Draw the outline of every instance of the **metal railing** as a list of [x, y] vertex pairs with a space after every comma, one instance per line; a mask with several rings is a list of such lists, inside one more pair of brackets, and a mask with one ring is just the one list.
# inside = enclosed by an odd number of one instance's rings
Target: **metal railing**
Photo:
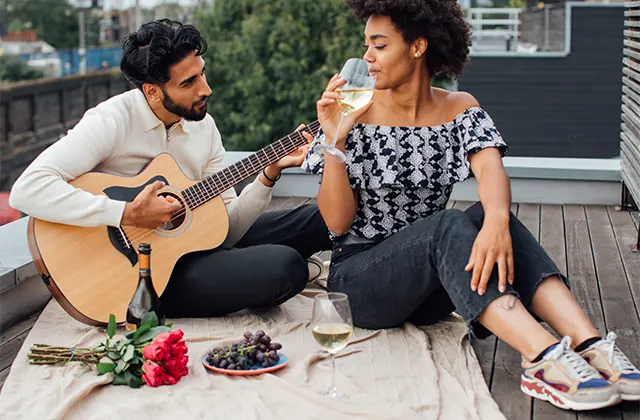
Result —
[[514, 51], [517, 45], [521, 34], [520, 29], [521, 22], [520, 15], [523, 9], [517, 8], [470, 8], [466, 10], [466, 20], [471, 25], [472, 31], [472, 52], [493, 51]]

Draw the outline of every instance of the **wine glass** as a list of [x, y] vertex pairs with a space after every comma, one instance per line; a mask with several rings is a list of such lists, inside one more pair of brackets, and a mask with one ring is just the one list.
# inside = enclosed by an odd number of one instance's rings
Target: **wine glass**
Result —
[[331, 354], [331, 381], [328, 389], [321, 394], [327, 396], [334, 398], [346, 398], [338, 390], [335, 383], [335, 355], [347, 345], [352, 334], [353, 330], [352, 318], [349, 303], [348, 296], [343, 293], [323, 293], [316, 296], [314, 300], [311, 324], [314, 339], [326, 350]]
[[344, 97], [338, 100], [338, 103], [341, 114], [340, 120], [338, 126], [335, 131], [333, 139], [330, 145], [318, 143], [314, 149], [315, 153], [329, 153], [342, 162], [346, 162], [346, 157], [343, 152], [335, 147], [337, 141], [338, 133], [344, 119], [348, 114], [357, 110], [368, 104], [373, 96], [376, 80], [376, 76], [369, 76], [369, 68], [367, 62], [361, 59], [351, 58], [344, 65], [340, 73], [340, 78], [345, 79], [346, 82], [335, 91]]

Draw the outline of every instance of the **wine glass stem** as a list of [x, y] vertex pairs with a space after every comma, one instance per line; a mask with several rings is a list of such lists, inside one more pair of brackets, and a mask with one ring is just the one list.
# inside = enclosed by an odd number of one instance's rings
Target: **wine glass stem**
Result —
[[345, 117], [345, 113], [341, 111], [341, 115], [339, 123], [334, 134], [334, 136], [330, 147], [333, 148], [334, 148], [337, 142], [338, 134]]
[[329, 390], [330, 393], [337, 393], [337, 389], [335, 379], [335, 354], [331, 352], [331, 376]]

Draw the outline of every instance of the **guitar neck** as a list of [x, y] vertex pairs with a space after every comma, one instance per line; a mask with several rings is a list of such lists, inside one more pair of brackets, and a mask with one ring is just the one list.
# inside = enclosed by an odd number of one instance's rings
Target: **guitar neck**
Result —
[[182, 191], [183, 196], [189, 208], [194, 209], [204, 204], [225, 191], [288, 155], [300, 147], [308, 143], [301, 133], [303, 131], [309, 132], [314, 138], [320, 127], [320, 123], [316, 120], [299, 131], [294, 132], [262, 148], [256, 152], [233, 164], [213, 174], [206, 177]]

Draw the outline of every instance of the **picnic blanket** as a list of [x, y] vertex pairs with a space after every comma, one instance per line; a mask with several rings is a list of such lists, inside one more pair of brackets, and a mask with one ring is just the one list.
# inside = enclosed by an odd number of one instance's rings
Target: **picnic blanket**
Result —
[[[328, 386], [330, 375], [329, 361], [312, 337], [310, 323], [313, 295], [323, 290], [310, 286], [302, 293], [279, 307], [264, 313], [242, 312], [223, 318], [173, 320], [176, 328], [183, 329], [189, 349], [189, 375], [173, 386], [132, 388], [104, 384], [106, 377], [79, 363], [58, 367], [28, 365], [26, 356], [32, 343], [41, 343], [70, 346], [99, 344], [104, 338], [104, 329], [88, 326], [73, 320], [53, 299], [45, 308], [20, 350], [0, 395], [0, 416], [3, 420], [18, 419], [228, 419], [236, 420], [379, 419], [443, 419], [447, 420], [472, 419], [500, 420], [505, 418], [491, 396], [468, 338], [465, 323], [454, 315], [438, 324], [420, 328], [408, 323], [401, 328], [375, 331], [356, 328], [351, 343], [336, 360], [336, 377], [338, 388], [350, 398], [336, 401], [318, 394]], [[285, 368], [273, 373], [249, 377], [234, 377], [212, 372], [203, 367], [202, 360], [212, 348], [231, 339], [240, 339], [244, 331], [262, 329], [283, 346], [281, 351], [291, 360]]]

